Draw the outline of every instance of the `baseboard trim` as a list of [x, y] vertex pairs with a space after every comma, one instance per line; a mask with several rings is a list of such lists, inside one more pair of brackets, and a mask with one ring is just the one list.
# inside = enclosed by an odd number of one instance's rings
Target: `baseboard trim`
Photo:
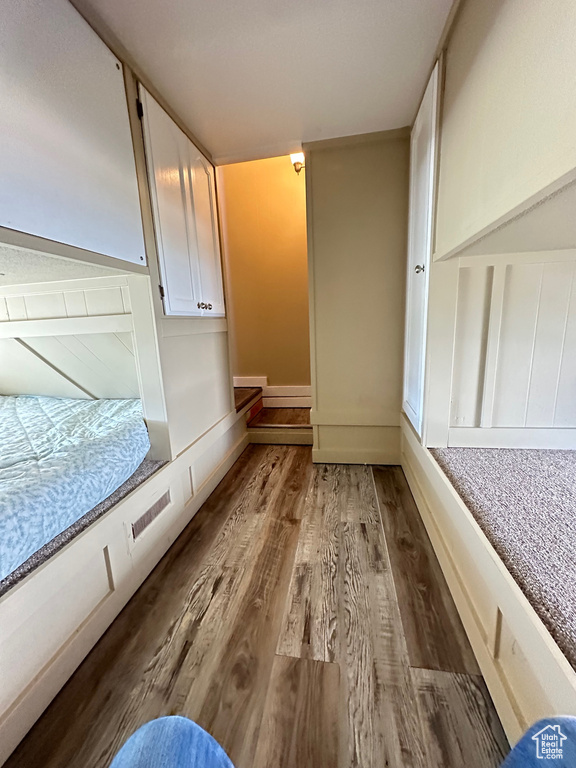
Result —
[[261, 387], [263, 390], [267, 385], [267, 377], [233, 377], [233, 381], [234, 387]]
[[263, 395], [266, 397], [304, 397], [311, 398], [311, 386], [267, 386], [264, 389]]
[[312, 456], [314, 463], [362, 464], [389, 465], [400, 465], [400, 455], [399, 450], [393, 449], [379, 449], [375, 450], [353, 449], [313, 449]]
[[[233, 377], [234, 387], [261, 387], [263, 391], [263, 397], [270, 399], [289, 399], [297, 398], [307, 401], [301, 405], [293, 402], [292, 407], [311, 407], [311, 385], [268, 386], [268, 379], [265, 375], [264, 377]], [[279, 405], [265, 405], [265, 407], [291, 407], [283, 404]]]
[[311, 397], [302, 396], [304, 397], [297, 396], [281, 397], [269, 397], [263, 396], [263, 405], [267, 408], [282, 408], [311, 407]]
[[448, 442], [449, 447], [521, 448], [542, 449], [561, 449], [572, 450], [576, 449], [576, 428], [511, 428], [495, 427], [489, 428], [467, 427], [454, 427], [449, 429]]
[[313, 435], [312, 430], [308, 429], [289, 428], [285, 429], [280, 428], [276, 429], [269, 428], [260, 430], [253, 428], [248, 428], [248, 434], [250, 443], [257, 444], [284, 445], [313, 445]]

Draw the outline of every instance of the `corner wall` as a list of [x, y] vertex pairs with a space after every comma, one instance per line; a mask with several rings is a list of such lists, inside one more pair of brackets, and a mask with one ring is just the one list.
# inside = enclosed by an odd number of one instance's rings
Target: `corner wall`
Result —
[[306, 144], [308, 236], [310, 291], [312, 365], [312, 423], [314, 427], [313, 460], [321, 462], [368, 463], [399, 463], [404, 324], [404, 304], [407, 233], [409, 151], [409, 131], [404, 129]]

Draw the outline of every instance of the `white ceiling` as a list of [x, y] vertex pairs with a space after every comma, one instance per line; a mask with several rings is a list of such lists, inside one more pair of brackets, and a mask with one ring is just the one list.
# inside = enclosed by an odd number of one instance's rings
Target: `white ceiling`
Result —
[[219, 163], [283, 154], [300, 147], [300, 142], [398, 128], [412, 123], [433, 59], [434, 53], [453, 0], [72, 0], [76, 6], [90, 12], [113, 32], [145, 75]]

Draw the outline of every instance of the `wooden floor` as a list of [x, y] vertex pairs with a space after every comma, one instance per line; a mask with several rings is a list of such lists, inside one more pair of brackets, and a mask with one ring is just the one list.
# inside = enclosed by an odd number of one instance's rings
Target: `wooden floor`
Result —
[[307, 446], [250, 446], [7, 763], [8, 768], [106, 768], [120, 745], [141, 724], [160, 715], [184, 714], [200, 723], [224, 746], [237, 768], [412, 768], [491, 768], [499, 764], [507, 748], [505, 738], [400, 469], [312, 464]]
[[306, 407], [287, 407], [285, 408], [264, 408], [250, 421], [248, 426], [252, 428], [259, 428], [298, 427], [300, 428], [310, 426], [310, 408]]

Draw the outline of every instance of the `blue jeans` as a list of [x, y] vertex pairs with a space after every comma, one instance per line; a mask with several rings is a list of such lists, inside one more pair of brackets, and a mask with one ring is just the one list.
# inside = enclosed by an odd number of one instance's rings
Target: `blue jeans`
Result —
[[543, 768], [543, 766], [555, 766], [555, 768], [576, 768], [576, 718], [567, 716], [560, 716], [543, 719], [537, 722], [525, 733], [504, 761], [501, 768]]
[[234, 768], [226, 753], [212, 737], [199, 726], [187, 718], [176, 716], [158, 718], [145, 724], [132, 735], [116, 755], [110, 768]]

